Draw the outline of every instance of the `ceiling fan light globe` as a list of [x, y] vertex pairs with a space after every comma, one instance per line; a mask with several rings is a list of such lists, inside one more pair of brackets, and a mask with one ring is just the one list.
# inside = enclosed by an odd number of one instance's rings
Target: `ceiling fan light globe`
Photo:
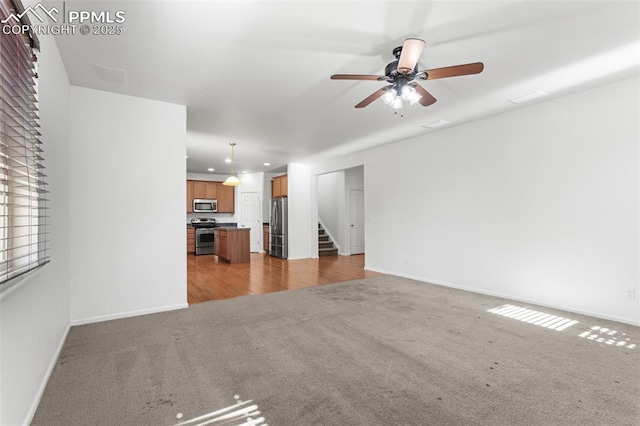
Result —
[[388, 105], [391, 105], [396, 97], [395, 95], [395, 91], [393, 90], [387, 90], [385, 94], [382, 97], [383, 102]]
[[404, 101], [409, 101], [414, 93], [416, 93], [414, 88], [408, 85], [404, 85], [401, 90], [401, 96]]
[[397, 96], [391, 105], [394, 109], [399, 109], [403, 107], [403, 102], [401, 97], [399, 96]]
[[410, 105], [412, 105], [419, 101], [422, 97], [420, 94], [415, 91], [415, 89], [414, 88], [414, 93], [411, 95], [409, 99]]

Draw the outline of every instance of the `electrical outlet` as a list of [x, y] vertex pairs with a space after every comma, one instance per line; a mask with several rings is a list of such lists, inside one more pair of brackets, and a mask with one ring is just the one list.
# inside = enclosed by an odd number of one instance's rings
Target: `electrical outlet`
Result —
[[634, 300], [636, 296], [635, 294], [635, 290], [633, 289], [628, 289], [627, 292], [627, 298], [631, 300]]

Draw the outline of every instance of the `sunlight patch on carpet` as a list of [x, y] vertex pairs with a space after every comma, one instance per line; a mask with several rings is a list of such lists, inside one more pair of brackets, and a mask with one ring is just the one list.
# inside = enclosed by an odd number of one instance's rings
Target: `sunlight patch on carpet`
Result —
[[[219, 425], [223, 424], [227, 426], [269, 426], [265, 422], [264, 417], [256, 417], [261, 415], [257, 405], [249, 405], [253, 400], [241, 401], [239, 396], [235, 394], [234, 399], [237, 401], [233, 405], [178, 423], [174, 426], [192, 426]], [[176, 415], [176, 419], [182, 419], [183, 415], [181, 412]]]
[[636, 344], [631, 342], [631, 339], [624, 333], [620, 333], [616, 330], [598, 326], [594, 326], [590, 329], [580, 334], [579, 337], [617, 347], [624, 347], [628, 349], [635, 349]]
[[506, 304], [499, 307], [487, 310], [488, 312], [524, 322], [542, 327], [559, 331], [564, 330], [579, 322], [570, 319], [524, 308], [508, 304]]

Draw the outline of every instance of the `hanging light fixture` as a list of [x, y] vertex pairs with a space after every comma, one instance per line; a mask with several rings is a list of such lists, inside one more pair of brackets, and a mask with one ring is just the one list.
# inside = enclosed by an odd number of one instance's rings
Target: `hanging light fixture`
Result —
[[237, 176], [234, 172], [234, 148], [236, 144], [237, 143], [230, 143], [231, 149], [231, 173], [229, 177], [223, 182], [223, 185], [228, 186], [237, 186], [241, 185], [241, 183]]
[[412, 105], [419, 101], [422, 96], [419, 94], [413, 86], [405, 82], [401, 82], [388, 89], [382, 97], [383, 102], [395, 109], [403, 109], [403, 101], [407, 101]]

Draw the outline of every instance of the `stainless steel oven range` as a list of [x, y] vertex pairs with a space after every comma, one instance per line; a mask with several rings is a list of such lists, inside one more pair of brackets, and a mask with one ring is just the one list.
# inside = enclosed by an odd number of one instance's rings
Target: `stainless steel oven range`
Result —
[[214, 254], [214, 229], [216, 222], [214, 218], [194, 218], [190, 220], [192, 225], [195, 229], [195, 255]]

